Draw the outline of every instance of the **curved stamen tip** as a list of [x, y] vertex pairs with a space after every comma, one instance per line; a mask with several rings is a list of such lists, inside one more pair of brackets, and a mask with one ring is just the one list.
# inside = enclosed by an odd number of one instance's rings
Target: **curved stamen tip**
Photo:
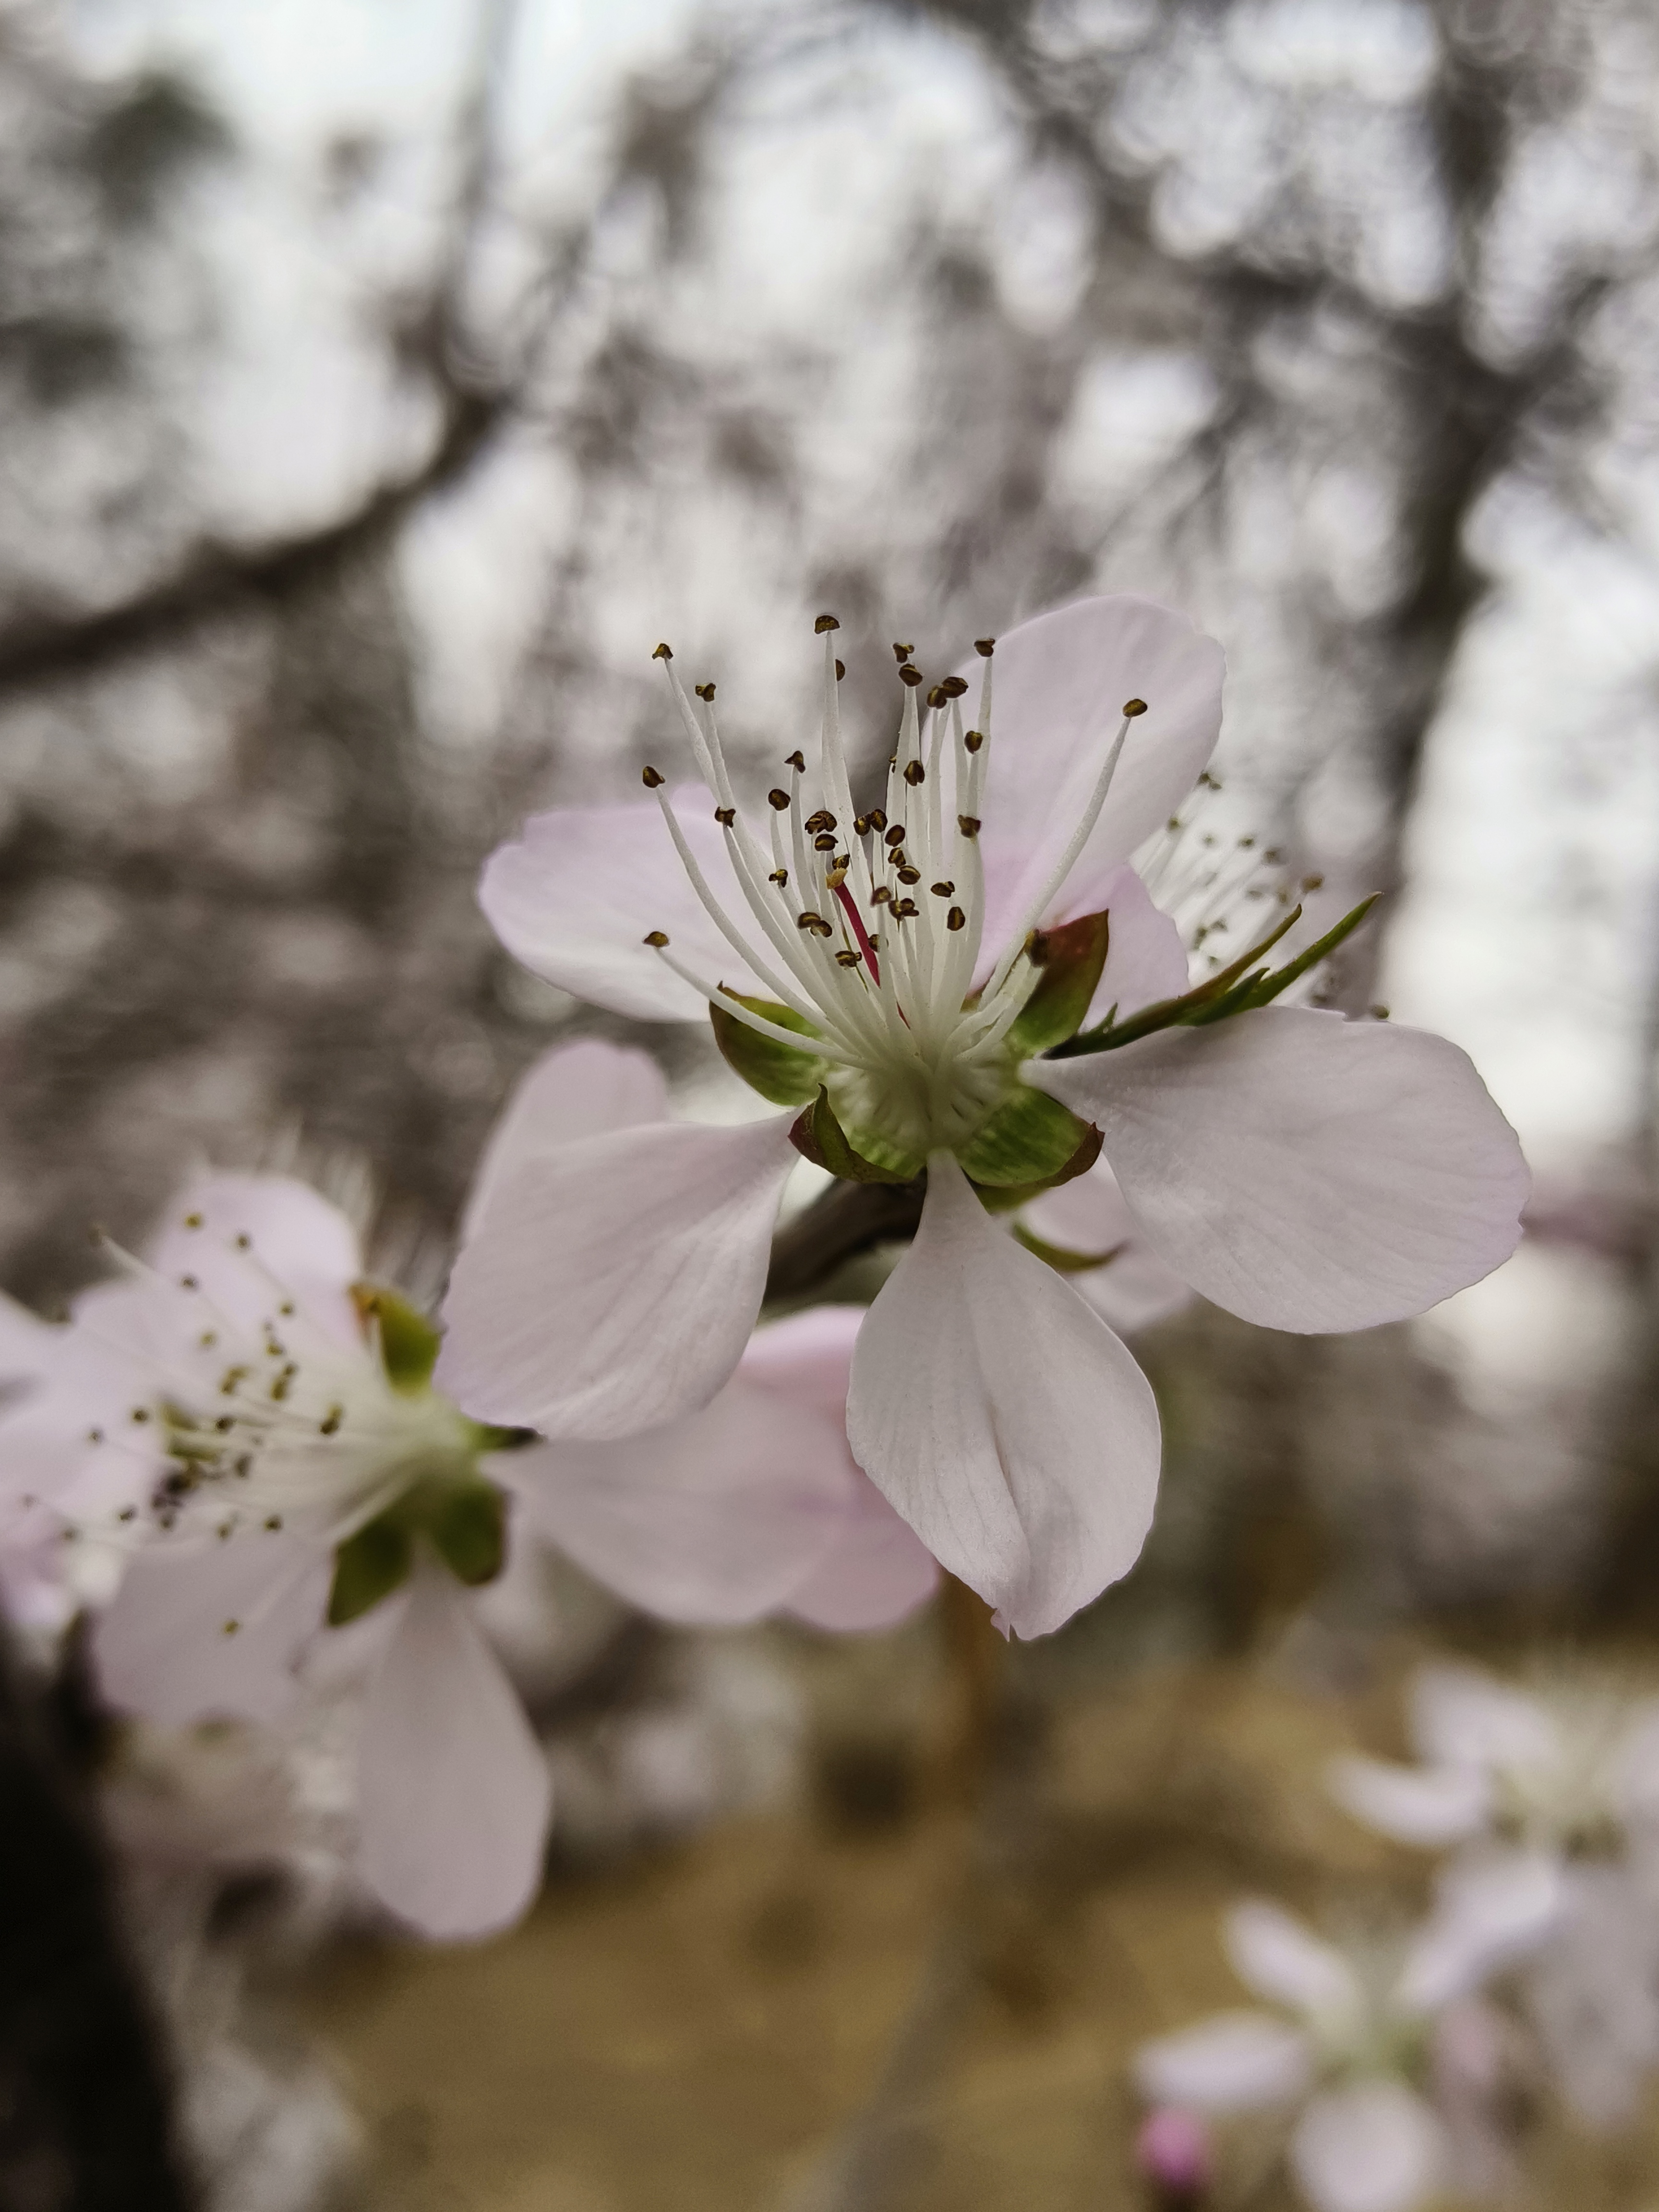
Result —
[[1144, 714], [1147, 710], [1147, 702], [1137, 696], [1126, 702], [1121, 709], [1123, 716], [1127, 719], [1133, 719]]
[[653, 930], [646, 935], [642, 941], [647, 945], [658, 950], [665, 947], [671, 943], [667, 933], [659, 930]]
[[841, 627], [838, 618], [830, 613], [822, 613], [816, 618], [814, 625], [815, 635], [837, 630]]
[[647, 789], [658, 789], [665, 784], [665, 779], [655, 768], [648, 765], [643, 768], [641, 774], [641, 781]]
[[654, 659], [671, 660], [673, 656], [672, 647], [665, 641], [659, 641], [653, 650], [651, 657]]

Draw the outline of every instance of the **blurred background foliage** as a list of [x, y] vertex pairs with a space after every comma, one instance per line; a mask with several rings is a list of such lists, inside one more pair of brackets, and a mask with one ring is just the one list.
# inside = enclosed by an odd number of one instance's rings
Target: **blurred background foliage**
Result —
[[[1659, 1195], [1653, 1182], [1658, 1017], [1659, 21], [1641, 0], [634, 0], [606, 9], [514, 0], [14, 0], [0, 10], [0, 1240], [8, 1286], [47, 1311], [88, 1275], [89, 1219], [131, 1243], [193, 1156], [251, 1164], [285, 1133], [372, 1163], [400, 1243], [441, 1254], [483, 1133], [514, 1073], [555, 1036], [605, 1024], [510, 963], [472, 904], [481, 859], [532, 804], [621, 795], [670, 726], [648, 655], [659, 635], [720, 690], [736, 751], [757, 764], [796, 744], [811, 713], [813, 614], [841, 615], [853, 707], [873, 750], [891, 721], [890, 637], [937, 671], [970, 638], [1082, 590], [1133, 587], [1175, 600], [1226, 643], [1231, 672], [1219, 796], [1190, 836], [1201, 869], [1254, 834], [1320, 884], [1315, 912], [1389, 894], [1332, 988], [1466, 1042], [1525, 1138], [1539, 1177], [1529, 1242], [1503, 1275], [1419, 1325], [1350, 1340], [1272, 1339], [1200, 1310], [1146, 1341], [1170, 1434], [1165, 1506], [1143, 1567], [1051, 1650], [1015, 1655], [1027, 1685], [1097, 1684], [1128, 1660], [1262, 1656], [1322, 1695], [1365, 1682], [1382, 1635], [1433, 1613], [1466, 1634], [1647, 1632], [1659, 1554]], [[718, 1095], [707, 1048], [678, 1034], [651, 1038], [678, 1079]]]

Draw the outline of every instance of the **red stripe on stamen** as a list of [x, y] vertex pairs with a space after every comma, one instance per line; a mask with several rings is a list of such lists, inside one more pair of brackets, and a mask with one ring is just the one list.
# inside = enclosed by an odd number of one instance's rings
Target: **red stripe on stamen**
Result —
[[870, 970], [872, 981], [879, 987], [880, 976], [875, 948], [855, 905], [844, 884], [834, 886], [834, 894], [847, 917]]

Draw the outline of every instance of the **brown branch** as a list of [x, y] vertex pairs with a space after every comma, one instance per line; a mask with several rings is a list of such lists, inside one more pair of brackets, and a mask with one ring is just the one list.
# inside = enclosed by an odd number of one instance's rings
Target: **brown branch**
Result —
[[915, 1235], [920, 1218], [926, 1178], [902, 1185], [836, 1182], [781, 1231], [775, 1240], [765, 1296], [769, 1301], [801, 1298], [821, 1288], [842, 1266], [883, 1243], [907, 1240]]

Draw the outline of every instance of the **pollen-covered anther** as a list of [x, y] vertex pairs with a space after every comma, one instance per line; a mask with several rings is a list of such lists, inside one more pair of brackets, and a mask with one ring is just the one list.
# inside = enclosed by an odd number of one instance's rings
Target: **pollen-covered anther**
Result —
[[936, 710], [943, 708], [949, 696], [941, 684], [936, 684], [929, 688], [926, 696], [926, 703], [929, 708]]
[[653, 930], [647, 934], [642, 941], [646, 945], [653, 948], [659, 949], [665, 947], [670, 944], [670, 939], [667, 933], [660, 930]]
[[768, 803], [775, 810], [781, 811], [787, 810], [791, 804], [790, 795], [781, 787], [773, 787], [767, 793]]
[[200, 1289], [199, 1279], [192, 1274], [186, 1274], [179, 1278], [179, 1288], [191, 1291]]
[[946, 914], [946, 928], [952, 932], [961, 931], [966, 925], [966, 916], [963, 909], [958, 906], [951, 906]]
[[653, 650], [651, 657], [654, 659], [671, 660], [673, 657], [672, 647], [665, 641], [659, 641]]
[[907, 896], [894, 902], [890, 909], [895, 916], [900, 919], [908, 919], [916, 916], [921, 910], [914, 900]]
[[903, 779], [907, 785], [915, 788], [925, 781], [927, 771], [925, 764], [919, 758], [907, 763], [903, 772]]
[[769, 874], [768, 880], [780, 888], [787, 886], [788, 880], [788, 869], [781, 867]]
[[836, 863], [825, 874], [825, 887], [831, 890], [837, 890], [845, 884], [848, 870], [845, 858], [838, 858]]
[[960, 697], [965, 694], [968, 688], [965, 679], [953, 675], [944, 678], [937, 688], [947, 700]]
[[884, 884], [877, 884], [872, 893], [872, 903], [880, 905], [890, 900], [892, 895], [889, 887]]
[[843, 680], [846, 673], [846, 665], [837, 657], [834, 661], [834, 666], [836, 677], [837, 682]]
[[957, 826], [961, 835], [970, 841], [976, 837], [981, 827], [981, 818], [960, 813], [957, 817]]
[[337, 1403], [331, 1406], [323, 1420], [319, 1424], [319, 1433], [328, 1437], [337, 1433], [343, 1419], [344, 1407]]
[[1124, 702], [1121, 711], [1125, 719], [1133, 719], [1144, 714], [1148, 709], [1146, 702], [1137, 696]]
[[835, 957], [838, 965], [843, 968], [852, 968], [859, 965], [862, 956], [858, 951], [851, 949], [843, 949], [837, 951]]
[[818, 635], [836, 630], [841, 627], [838, 618], [830, 613], [823, 613], [817, 617], [814, 624], [814, 634]]
[[914, 645], [895, 642], [892, 647], [896, 660], [902, 664], [908, 661], [915, 650]]
[[694, 685], [695, 695], [707, 702], [712, 702], [716, 694], [716, 685], [714, 681]]
[[975, 649], [979, 655], [989, 659], [994, 652], [996, 641], [994, 636], [975, 640]]
[[785, 757], [785, 764], [799, 772], [804, 772], [805, 768], [805, 755], [798, 749]]
[[834, 854], [837, 842], [834, 835], [825, 832], [814, 838], [813, 844], [815, 850], [821, 853]]
[[811, 834], [835, 830], [837, 826], [836, 815], [827, 810], [819, 809], [806, 819], [803, 826], [808, 834]]
[[204, 1226], [204, 1217], [198, 1211], [185, 1215], [183, 1225], [192, 1230], [198, 1230]]
[[908, 687], [913, 689], [920, 686], [924, 680], [921, 672], [912, 665], [907, 663], [899, 666], [898, 674], [901, 681]]
[[823, 917], [808, 909], [797, 917], [797, 926], [801, 931], [828, 938], [834, 934], [833, 927]]
[[964, 733], [963, 742], [965, 750], [970, 754], [976, 754], [982, 747], [985, 741], [984, 733], [977, 730], [969, 730]]
[[896, 823], [884, 830], [884, 842], [890, 847], [897, 847], [902, 844], [905, 835], [904, 824]]
[[1305, 892], [1314, 891], [1322, 887], [1325, 879], [1322, 873], [1311, 873], [1301, 878], [1300, 888]]
[[720, 806], [714, 809], [714, 817], [721, 827], [730, 829], [736, 820], [736, 807]]
[[907, 885], [912, 884], [921, 880], [921, 872], [911, 866], [907, 864], [899, 866], [896, 871], [899, 881]]
[[943, 897], [950, 897], [955, 891], [955, 884], [950, 880], [943, 880], [932, 884], [930, 890], [933, 895]]
[[887, 828], [887, 818], [884, 811], [879, 808], [871, 810], [866, 819], [870, 829], [884, 833]]

